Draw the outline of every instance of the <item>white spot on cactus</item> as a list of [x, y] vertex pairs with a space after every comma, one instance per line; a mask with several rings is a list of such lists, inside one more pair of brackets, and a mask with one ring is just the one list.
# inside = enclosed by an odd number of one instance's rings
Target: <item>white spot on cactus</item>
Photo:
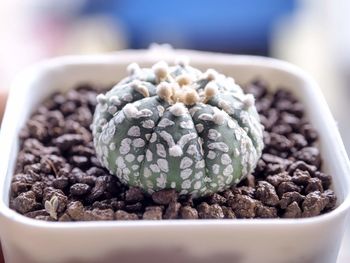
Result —
[[152, 152], [148, 149], [147, 148], [146, 155], [146, 159], [149, 163], [150, 162], [153, 160], [153, 156]]
[[197, 169], [201, 169], [205, 167], [205, 161], [203, 160], [199, 160], [201, 161], [196, 162], [195, 167]]
[[158, 127], [165, 128], [169, 126], [171, 126], [175, 124], [174, 122], [166, 118], [164, 118], [158, 123]]
[[203, 124], [196, 124], [196, 129], [198, 133], [203, 133], [201, 132], [205, 129], [204, 128]]
[[180, 127], [184, 129], [192, 129], [194, 126], [192, 120], [187, 120], [189, 121], [184, 121], [180, 122]]
[[230, 119], [229, 118], [227, 123], [229, 128], [233, 129], [237, 127], [236, 126], [233, 120]]
[[237, 140], [240, 141], [242, 136], [241, 131], [242, 133], [242, 130], [238, 128], [234, 130], [234, 133]]
[[162, 117], [164, 113], [165, 110], [163, 106], [159, 105], [158, 104], [157, 108], [159, 116], [160, 117]]
[[208, 148], [212, 150], [219, 150], [223, 152], [228, 152], [229, 149], [227, 145], [223, 142], [214, 142], [216, 143], [212, 143], [208, 144]]
[[133, 99], [132, 95], [130, 94], [126, 94], [122, 96], [122, 100], [126, 101], [127, 102], [131, 102]]
[[110, 141], [112, 137], [113, 136], [109, 136], [107, 132], [103, 132], [100, 137], [99, 140], [104, 144], [108, 144]]
[[144, 155], [140, 155], [137, 157], [137, 160], [140, 164], [144, 159]]
[[157, 163], [159, 167], [162, 171], [167, 172], [169, 171], [168, 162], [166, 159], [159, 159], [158, 158]]
[[199, 115], [198, 118], [198, 119], [206, 121], [212, 121], [213, 119], [213, 115], [207, 113], [203, 113]]
[[130, 150], [131, 139], [127, 138], [126, 138], [122, 140], [120, 148], [119, 147], [119, 152], [124, 155], [128, 153]]
[[230, 115], [233, 115], [234, 114], [234, 110], [233, 108], [228, 101], [227, 101], [220, 99], [218, 103], [218, 106], [223, 110]]
[[174, 189], [176, 188], [176, 182], [171, 182], [171, 183], [170, 187]]
[[[130, 170], [129, 169], [125, 167], [124, 169], [123, 167], [123, 177], [125, 175], [129, 175], [130, 174]], [[125, 180], [130, 180], [128, 179], [127, 179], [124, 177]]]
[[188, 113], [188, 110], [183, 103], [175, 103], [175, 104], [170, 107], [169, 106], [169, 111], [175, 116], [182, 116]]
[[157, 139], [157, 137], [156, 133], [153, 133], [151, 136], [150, 140], [149, 141], [150, 143], [154, 143]]
[[213, 173], [217, 175], [218, 173], [219, 175], [220, 167], [218, 164], [214, 164], [212, 167], [212, 169]]
[[119, 97], [114, 95], [115, 96], [111, 96], [109, 99], [109, 101], [112, 105], [119, 106], [121, 105], [121, 101], [120, 101]]
[[194, 184], [193, 188], [196, 190], [200, 189], [201, 187], [201, 182], [200, 181], [196, 181]]
[[122, 111], [118, 111], [120, 112], [113, 117], [114, 123], [115, 124], [117, 125], [121, 123], [125, 120], [125, 116], [123, 112]]
[[146, 178], [150, 177], [152, 174], [152, 173], [149, 168], [145, 167], [144, 170], [143, 176]]
[[227, 165], [231, 163], [232, 161], [229, 155], [227, 154], [222, 154], [221, 158], [221, 162], [223, 165]]
[[117, 107], [113, 105], [108, 107], [108, 112], [113, 115], [117, 112]]
[[141, 135], [140, 130], [141, 129], [137, 126], [132, 126], [128, 131], [127, 135], [130, 136], [135, 137], [139, 137]]
[[150, 168], [152, 171], [152, 172], [157, 173], [161, 172], [160, 171], [160, 167], [156, 164], [152, 164], [151, 163]]
[[172, 135], [165, 131], [161, 131], [159, 134], [162, 138], [162, 139], [166, 141], [169, 147], [171, 147], [175, 145], [175, 143], [173, 139]]
[[208, 136], [209, 139], [212, 140], [216, 141], [221, 135], [217, 130], [213, 129], [209, 129]]
[[191, 181], [190, 180], [186, 180], [182, 182], [181, 187], [183, 189], [190, 189], [191, 187]]
[[157, 143], [159, 144], [156, 144], [156, 149], [157, 149], [156, 151], [159, 156], [163, 158], [166, 158], [166, 152], [165, 147], [161, 144]]
[[156, 178], [157, 183], [157, 186], [162, 189], [164, 189], [166, 185], [166, 175], [162, 173], [161, 173], [157, 179]]
[[208, 177], [206, 177], [203, 179], [205, 183], [208, 183], [212, 182], [212, 179]]
[[138, 118], [143, 117], [145, 118], [150, 117], [154, 114], [153, 113], [151, 110], [147, 109], [143, 109], [137, 113], [137, 116]]
[[196, 145], [192, 144], [190, 145], [189, 145], [187, 150], [187, 154], [191, 155], [195, 155], [198, 151], [196, 147]]
[[154, 126], [155, 125], [153, 120], [146, 120], [142, 122], [142, 126], [147, 129], [152, 129]]
[[207, 155], [207, 158], [212, 159], [212, 160], [216, 158], [216, 153], [215, 152], [210, 150]]
[[169, 155], [175, 157], [177, 157], [182, 156], [183, 152], [181, 147], [179, 145], [175, 145], [169, 148]]
[[183, 148], [186, 144], [197, 137], [197, 134], [192, 132], [193, 133], [189, 133], [182, 136], [179, 140], [177, 144], [181, 147]]
[[227, 166], [226, 166], [224, 170], [223, 171], [223, 175], [226, 176], [227, 176], [233, 173], [233, 168], [231, 164]]
[[186, 156], [186, 157], [183, 158], [180, 163], [180, 169], [184, 169], [189, 167], [193, 164], [193, 160]]
[[126, 155], [125, 158], [126, 161], [131, 163], [132, 162], [135, 160], [135, 156], [134, 155], [129, 153], [129, 154]]
[[107, 99], [105, 95], [103, 94], [99, 94], [96, 98], [98, 103], [103, 104], [105, 104], [107, 101]]
[[126, 104], [123, 109], [123, 111], [127, 118], [136, 118], [137, 115], [139, 111], [138, 110], [133, 104]]
[[197, 173], [196, 172], [195, 177], [197, 179], [201, 179], [203, 176], [203, 172], [201, 171]]
[[124, 160], [120, 155], [116, 160], [116, 164], [117, 168], [118, 168], [122, 169], [126, 167]]
[[210, 187], [215, 189], [216, 188], [218, 187], [217, 183], [210, 183]]
[[145, 146], [145, 141], [142, 139], [140, 138], [136, 138], [138, 139], [134, 139], [133, 142], [133, 146], [136, 147], [140, 148]]
[[188, 169], [190, 168], [183, 170], [180, 172], [180, 177], [185, 180], [185, 179], [189, 178], [192, 174], [192, 169]]
[[231, 174], [227, 176], [227, 178], [224, 183], [227, 185], [231, 184], [231, 183], [233, 179], [233, 175]]
[[215, 124], [219, 125], [223, 125], [225, 121], [225, 119], [227, 115], [224, 115], [226, 114], [222, 111], [216, 111], [213, 116], [213, 120]]
[[113, 142], [109, 144], [109, 148], [112, 152], [113, 151], [116, 149], [116, 146], [114, 142]]
[[114, 124], [111, 122], [109, 122], [107, 130], [107, 134], [111, 136], [113, 136], [115, 133], [116, 128]]

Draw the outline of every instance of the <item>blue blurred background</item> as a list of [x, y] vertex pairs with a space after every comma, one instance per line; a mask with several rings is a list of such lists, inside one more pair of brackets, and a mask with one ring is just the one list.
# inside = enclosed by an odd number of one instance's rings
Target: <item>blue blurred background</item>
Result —
[[294, 0], [274, 0], [262, 1], [258, 0], [242, 1], [234, 0], [206, 1], [196, 0], [190, 1], [184, 0], [172, 1], [156, 0], [152, 1], [142, 0], [121, 0], [117, 1], [88, 1], [81, 14], [89, 16], [100, 14], [110, 16], [114, 22], [122, 25], [127, 38], [128, 48], [147, 48], [151, 42], [170, 43], [175, 47], [224, 52], [258, 54], [268, 55], [270, 37], [275, 24], [281, 19], [295, 10], [296, 4]]

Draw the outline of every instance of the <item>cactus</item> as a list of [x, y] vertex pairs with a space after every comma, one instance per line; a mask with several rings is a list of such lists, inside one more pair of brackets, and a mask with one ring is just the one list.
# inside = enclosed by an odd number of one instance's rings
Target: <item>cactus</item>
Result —
[[221, 191], [237, 183], [252, 171], [261, 155], [263, 144], [263, 129], [256, 110], [253, 95], [245, 94], [232, 78], [224, 76], [212, 69], [203, 72], [190, 66], [185, 59], [182, 59], [170, 67], [164, 62], [158, 62], [151, 68], [140, 68], [135, 62], [128, 67], [129, 76], [121, 81], [105, 94], [98, 95], [96, 108], [92, 128], [97, 156], [102, 164], [125, 184], [138, 187], [151, 194], [156, 191], [168, 188], [176, 189], [180, 194], [190, 194], [197, 197]]

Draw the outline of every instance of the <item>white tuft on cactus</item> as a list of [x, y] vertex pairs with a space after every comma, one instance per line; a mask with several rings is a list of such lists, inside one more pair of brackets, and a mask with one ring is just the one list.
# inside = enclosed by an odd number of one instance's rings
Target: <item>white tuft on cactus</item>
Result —
[[263, 132], [255, 106], [253, 95], [245, 94], [231, 77], [227, 77], [210, 68], [204, 73], [190, 66], [187, 59], [180, 58], [173, 67], [162, 61], [157, 63], [150, 68], [140, 68], [135, 62], [128, 67], [129, 77], [122, 80], [108, 92], [97, 97], [97, 104], [92, 127], [96, 154], [102, 164], [125, 184], [139, 187], [149, 193], [168, 188], [174, 188], [181, 194], [189, 194], [195, 197], [206, 195], [223, 190], [237, 183], [253, 170], [261, 154], [263, 146], [262, 136]]
[[192, 82], [191, 76], [186, 74], [182, 74], [184, 75], [180, 75], [176, 77], [176, 82], [181, 86], [190, 85]]
[[218, 74], [217, 71], [216, 71], [213, 69], [208, 69], [204, 74], [204, 78], [210, 81], [213, 80], [215, 80], [216, 79]]
[[168, 74], [168, 64], [166, 62], [162, 61], [160, 61], [152, 66], [152, 69], [154, 73], [159, 80], [165, 80]]

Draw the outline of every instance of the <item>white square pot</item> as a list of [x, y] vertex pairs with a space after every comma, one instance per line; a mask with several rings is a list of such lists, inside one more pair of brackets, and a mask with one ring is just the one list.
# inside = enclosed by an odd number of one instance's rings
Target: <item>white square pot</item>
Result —
[[[124, 51], [100, 56], [72, 57], [59, 58], [42, 63], [21, 74], [15, 82], [10, 95], [0, 135], [0, 234], [5, 256], [7, 262], [125, 262], [134, 263], [142, 261], [147, 262], [215, 262], [226, 263], [230, 262], [243, 263], [258, 262], [281, 263], [304, 262], [331, 263], [336, 261], [350, 203], [350, 173], [349, 162], [335, 122], [315, 82], [303, 72], [290, 64], [267, 58], [248, 56], [239, 56], [180, 50]], [[239, 83], [247, 83], [257, 76], [269, 82], [271, 87], [283, 86], [289, 89], [303, 102], [312, 125], [318, 130], [320, 137], [319, 142], [324, 164], [322, 169], [333, 176], [333, 187], [338, 198], [337, 208], [329, 213], [317, 217], [302, 219], [184, 220], [119, 222], [121, 221], [99, 222], [44, 222], [22, 216], [8, 207], [10, 185], [19, 145], [18, 134], [33, 110], [37, 107], [38, 103], [54, 91], [69, 89], [82, 82], [109, 85], [124, 76], [126, 65], [135, 61], [143, 65], [149, 65], [161, 59], [171, 62], [180, 55], [189, 56], [192, 65], [204, 69], [210, 67], [233, 77]]]

